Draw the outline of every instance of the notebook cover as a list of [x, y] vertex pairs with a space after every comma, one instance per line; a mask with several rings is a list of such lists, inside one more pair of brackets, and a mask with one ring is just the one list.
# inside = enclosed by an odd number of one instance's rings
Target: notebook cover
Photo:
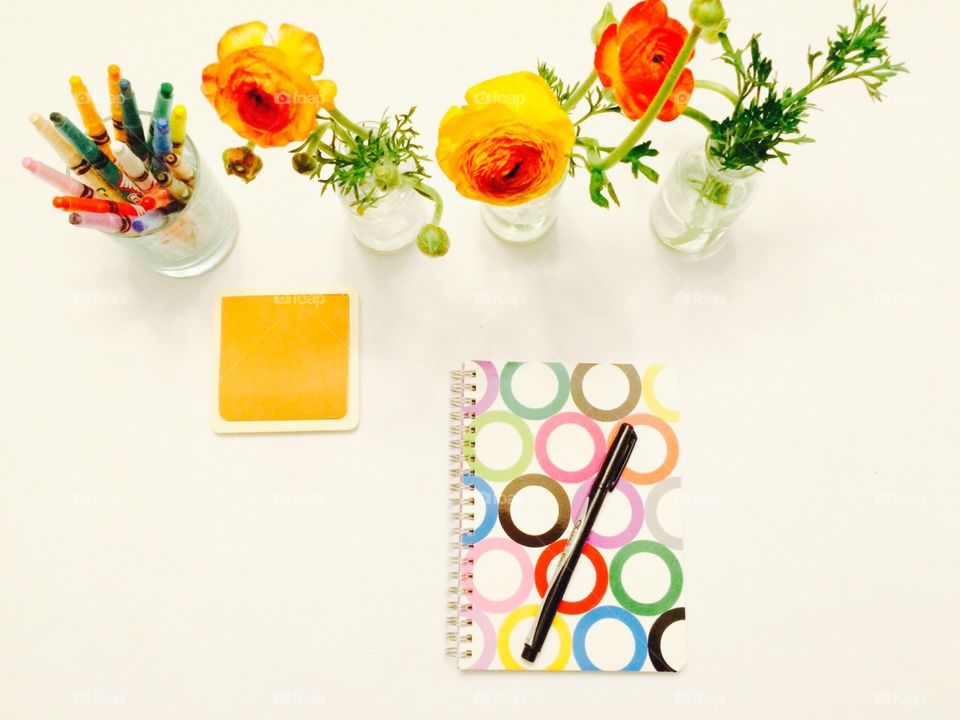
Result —
[[[673, 371], [661, 365], [613, 365], [471, 361], [454, 374], [453, 393], [453, 492], [456, 544], [452, 608], [451, 652], [464, 670], [606, 670], [670, 672], [683, 668], [686, 659], [680, 506], [681, 461], [677, 383]], [[638, 444], [617, 489], [606, 499], [538, 661], [531, 666], [520, 659], [520, 652], [560, 554], [610, 442], [621, 422], [631, 422], [638, 432]]]

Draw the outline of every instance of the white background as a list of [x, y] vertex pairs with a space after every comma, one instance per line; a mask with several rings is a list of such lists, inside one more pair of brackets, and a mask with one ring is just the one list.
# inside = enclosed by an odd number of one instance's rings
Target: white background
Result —
[[[319, 33], [342, 109], [358, 120], [414, 104], [430, 152], [441, 113], [474, 81], [549, 60], [573, 80], [590, 69], [590, 33], [600, 2], [322, 2], [21, 3], [5, 15], [0, 160], [4, 169], [0, 395], [0, 715], [18, 720], [37, 718], [575, 717], [947, 718], [959, 712], [957, 634], [958, 376], [956, 52], [960, 13], [949, 2], [891, 0], [892, 47], [914, 72], [891, 83], [887, 105], [875, 105], [854, 85], [824, 91], [809, 129], [819, 143], [801, 148], [788, 171], [771, 168], [758, 199], [724, 252], [705, 263], [684, 263], [656, 245], [646, 224], [654, 186], [616, 174], [624, 209], [605, 212], [590, 206], [582, 177], [566, 186], [558, 231], [535, 247], [509, 247], [489, 237], [472, 205], [439, 176], [453, 248], [443, 260], [370, 254], [350, 239], [339, 203], [290, 170], [284, 151], [265, 152], [266, 169], [252, 186], [221, 177], [239, 209], [243, 231], [233, 256], [211, 275], [182, 282], [151, 275], [108, 239], [70, 227], [50, 205], [51, 191], [18, 168], [22, 154], [55, 161], [27, 121], [28, 112], [73, 111], [66, 77], [78, 72], [105, 101], [105, 66], [117, 61], [146, 101], [165, 79], [190, 108], [190, 131], [210, 163], [235, 139], [199, 94], [200, 74], [224, 28], [249, 19], [297, 23]], [[461, 674], [444, 658], [446, 371], [463, 357], [664, 363], [679, 368], [683, 393], [689, 667], [677, 676]], [[356, 285], [362, 298], [361, 423], [353, 434], [217, 438], [208, 428], [216, 344], [215, 298], [219, 289], [315, 288]], [[851, 13], [846, 0], [787, 3], [729, 0], [736, 40], [760, 30], [786, 81], [804, 82], [807, 43], [819, 43]], [[702, 130], [684, 118], [654, 129], [661, 171]], [[730, 80], [712, 47], [700, 46], [694, 67], [697, 76]], [[694, 104], [718, 112], [724, 105], [699, 94]], [[687, 2], [675, 1], [671, 13], [685, 19]]]

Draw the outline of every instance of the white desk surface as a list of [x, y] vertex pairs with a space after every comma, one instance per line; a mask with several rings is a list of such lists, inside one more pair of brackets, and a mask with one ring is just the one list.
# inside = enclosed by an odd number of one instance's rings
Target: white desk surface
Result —
[[[6, 225], [0, 282], [3, 356], [0, 378], [0, 716], [12, 718], [450, 718], [514, 717], [945, 718], [960, 714], [955, 517], [960, 495], [957, 190], [956, 7], [927, 0], [889, 2], [894, 51], [914, 72], [891, 83], [887, 105], [875, 105], [855, 86], [825, 91], [809, 129], [819, 143], [798, 149], [790, 171], [773, 168], [726, 251], [705, 263], [683, 263], [654, 243], [646, 220], [655, 187], [616, 174], [624, 208], [605, 212], [590, 206], [583, 179], [567, 185], [558, 230], [533, 248], [508, 247], [487, 235], [477, 212], [437, 171], [454, 248], [443, 260], [370, 254], [350, 238], [339, 203], [289, 170], [284, 151], [264, 152], [267, 168], [251, 186], [221, 177], [240, 210], [242, 230], [236, 251], [215, 273], [184, 282], [151, 275], [108, 240], [70, 228], [49, 205], [51, 193], [17, 167], [23, 154], [54, 160], [26, 120], [29, 112], [72, 108], [66, 77], [79, 72], [101, 94], [106, 64], [117, 61], [140, 88], [171, 80], [190, 111], [190, 130], [210, 162], [236, 140], [199, 94], [200, 74], [224, 28], [249, 19], [297, 23], [319, 33], [342, 107], [359, 119], [415, 104], [429, 151], [442, 113], [472, 82], [548, 59], [573, 80], [590, 67], [588, 33], [603, 3], [393, 1], [256, 3], [163, 2], [99, 9], [61, 1], [24, 3], [8, 10], [2, 53], [5, 93], [0, 156], [7, 177], [0, 200]], [[683, 385], [689, 667], [678, 676], [461, 674], [444, 658], [447, 370], [467, 356], [554, 360], [661, 361], [678, 367]], [[357, 286], [362, 299], [361, 424], [354, 434], [218, 438], [209, 429], [218, 290], [344, 285]], [[784, 78], [803, 81], [807, 43], [820, 41], [851, 13], [846, 0], [786, 4], [728, 0], [736, 39], [759, 29]], [[682, 118], [653, 132], [663, 170], [702, 130]], [[725, 78], [713, 48], [700, 46], [694, 67], [700, 77]], [[140, 49], [154, 27], [158, 51]], [[668, 5], [685, 19], [686, 1]]]

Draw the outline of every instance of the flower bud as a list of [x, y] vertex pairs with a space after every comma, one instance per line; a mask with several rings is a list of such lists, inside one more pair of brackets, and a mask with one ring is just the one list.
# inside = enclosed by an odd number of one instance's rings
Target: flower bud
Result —
[[253, 180], [264, 166], [260, 157], [256, 155], [252, 148], [244, 146], [228, 149], [224, 152], [222, 157], [225, 169], [228, 175], [235, 175], [247, 183]]
[[399, 181], [400, 173], [396, 163], [384, 157], [373, 169], [373, 178], [378, 188], [382, 190], [390, 190], [396, 187]]
[[440, 257], [446, 254], [449, 249], [450, 242], [447, 232], [442, 228], [434, 224], [427, 224], [420, 231], [417, 238], [417, 246], [423, 253], [431, 257]]
[[716, 44], [720, 42], [720, 36], [722, 33], [726, 33], [730, 22], [730, 18], [725, 18], [720, 24], [713, 28], [704, 31], [702, 37], [704, 41], [710, 44]]
[[607, 3], [599, 20], [593, 27], [591, 31], [591, 35], [594, 45], [598, 45], [605, 30], [612, 24], [616, 24], [618, 20], [613, 10], [611, 3]]
[[703, 30], [708, 31], [713, 30], [722, 24], [725, 18], [725, 11], [721, 0], [693, 0], [690, 7], [690, 15], [693, 22]]
[[316, 170], [318, 164], [316, 160], [311, 154], [303, 152], [297, 152], [292, 157], [292, 164], [295, 171], [301, 174], [309, 174]]

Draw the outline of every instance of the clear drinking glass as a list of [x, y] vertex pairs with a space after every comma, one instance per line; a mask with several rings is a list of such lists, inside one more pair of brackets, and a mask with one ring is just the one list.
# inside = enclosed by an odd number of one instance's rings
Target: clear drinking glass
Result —
[[[195, 167], [195, 176], [192, 182], [192, 191], [183, 208], [169, 214], [162, 226], [141, 234], [129, 233], [109, 233], [119, 244], [134, 253], [137, 260], [155, 272], [166, 276], [182, 278], [198, 276], [216, 267], [229, 255], [236, 243], [239, 227], [236, 208], [216, 178], [202, 160], [191, 138], [187, 136], [182, 147], [181, 161]], [[151, 114], [141, 111], [144, 126], [148, 125]], [[112, 120], [105, 117], [104, 122], [107, 127], [111, 126]]]
[[754, 198], [759, 171], [754, 168], [731, 170], [723, 168], [711, 154], [709, 144], [698, 142], [688, 147], [678, 158], [673, 168], [661, 186], [651, 210], [651, 226], [658, 239], [672, 249], [688, 255], [706, 255], [720, 249], [729, 229]]
[[410, 186], [401, 186], [387, 192], [372, 206], [360, 212], [352, 205], [354, 198], [349, 195], [339, 195], [343, 207], [353, 236], [359, 243], [372, 250], [387, 253], [399, 250], [415, 242], [419, 232], [426, 221], [428, 209], [426, 200]]
[[528, 202], [517, 205], [507, 206], [484, 204], [481, 209], [482, 218], [487, 227], [494, 235], [504, 241], [518, 243], [529, 243], [540, 239], [548, 232], [557, 219], [559, 208], [559, 197], [563, 185], [563, 180], [545, 195]]

